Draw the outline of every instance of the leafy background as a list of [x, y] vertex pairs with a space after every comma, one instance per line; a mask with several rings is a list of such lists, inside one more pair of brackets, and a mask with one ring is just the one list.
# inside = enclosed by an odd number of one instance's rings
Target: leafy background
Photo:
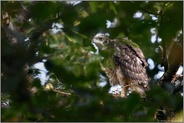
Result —
[[[162, 57], [158, 48], [160, 44], [167, 49], [174, 39], [183, 36], [182, 32], [183, 28], [183, 1], [176, 2], [136, 1], [138, 2], [116, 1], [103, 2], [96, 1], [92, 2], [84, 1], [72, 1], [68, 2], [60, 1], [35, 2], [27, 1], [25, 2], [7, 1], [1, 3], [1, 15], [7, 12], [10, 18], [9, 19], [15, 28], [12, 35], [18, 39], [16, 45], [9, 43], [12, 39], [8, 40], [6, 36], [6, 28], [3, 20], [1, 25], [2, 33], [1, 44], [2, 72], [1, 77], [2, 81], [1, 106], [1, 121], [48, 121], [119, 121], [173, 121], [182, 121], [183, 105], [183, 97], [181, 92], [170, 94], [166, 89], [161, 87], [157, 84], [160, 78], [158, 72], [164, 73], [163, 67], [161, 67]], [[121, 37], [119, 38], [127, 37], [131, 39], [140, 46], [146, 58], [153, 62], [147, 70], [151, 85], [151, 89], [147, 93], [147, 98], [143, 99], [136, 93], [132, 93], [125, 99], [115, 97], [108, 93], [110, 88], [107, 77], [101, 69], [99, 63], [100, 55], [95, 54], [96, 50], [90, 41], [97, 32], [109, 33], [111, 38]], [[44, 82], [38, 77], [42, 71], [34, 67], [36, 63], [42, 63], [46, 69], [46, 79]], [[29, 69], [27, 72], [21, 71], [28, 63]], [[104, 87], [98, 86], [105, 81], [106, 83]], [[27, 74], [31, 79], [24, 79]]]

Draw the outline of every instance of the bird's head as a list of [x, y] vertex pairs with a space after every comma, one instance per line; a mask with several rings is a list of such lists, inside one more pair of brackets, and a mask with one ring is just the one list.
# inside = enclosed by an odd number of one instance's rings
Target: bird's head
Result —
[[99, 34], [96, 34], [92, 40], [92, 44], [93, 42], [99, 49], [100, 50], [106, 50], [104, 49], [108, 48], [109, 45], [111, 40], [107, 35], [101, 33], [97, 33]]

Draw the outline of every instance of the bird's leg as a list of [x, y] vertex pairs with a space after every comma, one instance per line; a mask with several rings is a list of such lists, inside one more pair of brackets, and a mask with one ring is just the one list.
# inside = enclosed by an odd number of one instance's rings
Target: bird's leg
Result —
[[121, 88], [122, 88], [121, 95], [119, 95], [123, 98], [125, 98], [127, 94], [128, 88], [126, 85], [122, 85]]

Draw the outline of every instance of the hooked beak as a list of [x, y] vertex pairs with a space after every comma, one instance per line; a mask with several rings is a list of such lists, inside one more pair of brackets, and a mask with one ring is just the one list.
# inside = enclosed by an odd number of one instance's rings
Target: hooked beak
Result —
[[96, 41], [93, 37], [92, 42], [94, 44], [99, 48], [103, 48], [103, 43], [101, 41], [97, 40]]

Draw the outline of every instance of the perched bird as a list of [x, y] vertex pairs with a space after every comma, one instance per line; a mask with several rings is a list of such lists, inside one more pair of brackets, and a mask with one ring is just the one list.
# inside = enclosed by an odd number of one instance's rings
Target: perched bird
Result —
[[138, 93], [142, 96], [146, 95], [145, 94], [145, 90], [149, 89], [148, 88], [148, 77], [146, 73], [146, 68], [148, 65], [143, 54], [138, 45], [127, 38], [122, 39], [122, 40], [118, 38], [114, 39], [110, 39], [107, 35], [101, 33], [97, 33], [92, 40], [92, 44], [93, 43], [98, 47], [100, 55], [102, 56], [102, 59], [100, 63], [102, 70], [104, 70], [108, 77], [110, 82], [111, 86], [120, 85], [122, 89], [121, 93], [121, 97], [125, 97], [128, 95], [127, 94], [129, 87], [131, 91], [134, 91]]

